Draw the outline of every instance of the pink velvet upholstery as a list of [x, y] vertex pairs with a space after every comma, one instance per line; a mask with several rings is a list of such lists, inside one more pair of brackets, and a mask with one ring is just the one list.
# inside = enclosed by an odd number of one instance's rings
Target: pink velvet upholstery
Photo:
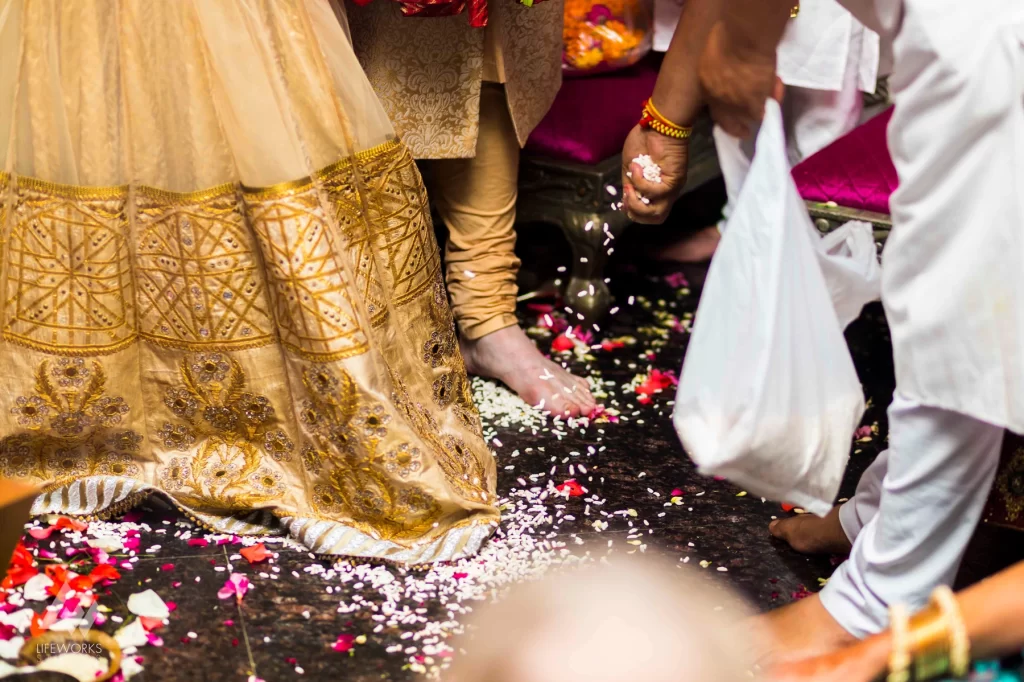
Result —
[[550, 111], [534, 131], [527, 143], [526, 150], [530, 153], [562, 161], [595, 164], [621, 151], [626, 136], [639, 119], [644, 100], [651, 95], [657, 76], [660, 59], [657, 55], [652, 55], [628, 69], [589, 77], [566, 79]]
[[793, 176], [802, 197], [806, 200], [825, 203], [831, 201], [843, 207], [889, 214], [889, 197], [898, 185], [898, 177], [889, 155], [886, 137], [886, 128], [892, 113], [891, 108], [852, 131], [829, 146], [804, 160], [793, 169]]

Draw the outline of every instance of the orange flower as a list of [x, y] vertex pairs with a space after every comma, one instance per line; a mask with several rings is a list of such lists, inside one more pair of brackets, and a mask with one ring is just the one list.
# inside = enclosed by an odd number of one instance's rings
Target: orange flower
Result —
[[25, 584], [29, 579], [38, 574], [38, 570], [34, 565], [34, 561], [32, 556], [24, 545], [20, 540], [12, 557], [12, 561], [0, 586], [8, 590], [16, 586]]
[[58, 617], [55, 611], [47, 610], [40, 614], [33, 614], [30, 625], [30, 632], [33, 637], [37, 637], [45, 633], [56, 621]]
[[240, 554], [247, 559], [250, 564], [253, 564], [261, 562], [272, 556], [272, 553], [268, 551], [263, 543], [258, 544], [250, 547], [246, 547], [240, 550]]
[[100, 582], [101, 580], [112, 581], [117, 580], [121, 578], [121, 574], [114, 566], [107, 564], [99, 564], [90, 572], [89, 577], [92, 580], [94, 584]]

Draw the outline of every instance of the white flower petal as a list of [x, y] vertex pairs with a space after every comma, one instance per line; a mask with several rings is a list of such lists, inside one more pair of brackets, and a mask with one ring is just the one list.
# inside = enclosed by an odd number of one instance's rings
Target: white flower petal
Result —
[[123, 650], [132, 647], [137, 647], [146, 645], [148, 641], [147, 634], [145, 629], [140, 621], [136, 619], [119, 629], [115, 635], [115, 639], [119, 645]]
[[53, 585], [53, 580], [48, 576], [42, 573], [39, 573], [28, 580], [24, 586], [24, 596], [26, 600], [35, 601], [45, 601], [51, 596], [47, 594], [46, 589]]
[[52, 624], [49, 629], [54, 631], [69, 632], [77, 629], [81, 627], [88, 629], [90, 625], [90, 622], [82, 618], [65, 618]]
[[[10, 659], [14, 659], [18, 658], [21, 648], [24, 644], [25, 640], [23, 637], [17, 636], [5, 641], [0, 641], [0, 658]], [[2, 669], [0, 669], [0, 677], [4, 676]]]
[[28, 629], [31, 623], [32, 617], [35, 613], [30, 609], [26, 608], [10, 614], [6, 614], [0, 613], [0, 624], [8, 625], [13, 627], [17, 630], [22, 632]]
[[143, 592], [137, 593], [130, 595], [127, 605], [130, 612], [136, 615], [146, 617], [160, 619], [165, 619], [169, 617], [169, 609], [166, 604], [156, 592], [150, 589]]
[[124, 678], [126, 680], [130, 679], [137, 674], [143, 671], [143, 666], [137, 662], [134, 657], [127, 657], [121, 660], [121, 671]]
[[124, 548], [121, 538], [114, 536], [107, 536], [105, 537], [98, 537], [87, 540], [88, 546], [101, 549], [108, 553], [121, 552]]

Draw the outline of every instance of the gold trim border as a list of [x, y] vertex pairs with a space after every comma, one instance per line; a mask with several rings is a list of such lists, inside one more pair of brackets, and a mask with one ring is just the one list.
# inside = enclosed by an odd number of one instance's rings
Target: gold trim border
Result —
[[[285, 194], [308, 188], [316, 181], [325, 179], [340, 170], [351, 166], [353, 162], [364, 163], [399, 149], [403, 144], [399, 138], [393, 138], [376, 146], [353, 154], [315, 171], [309, 176], [264, 187], [252, 187], [237, 183], [227, 183], [189, 192], [178, 192], [145, 185], [136, 185], [135, 190], [139, 195], [172, 203], [199, 203], [240, 191], [249, 197], [264, 198]], [[132, 185], [98, 186], [87, 186], [56, 183], [29, 176], [25, 176], [0, 171], [0, 187], [16, 178], [18, 187], [73, 200], [117, 200], [128, 198]]]

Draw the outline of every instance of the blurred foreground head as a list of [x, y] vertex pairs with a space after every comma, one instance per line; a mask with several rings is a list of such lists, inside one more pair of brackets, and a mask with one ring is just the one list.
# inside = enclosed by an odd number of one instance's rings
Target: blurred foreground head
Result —
[[740, 624], [747, 610], [723, 587], [681, 568], [655, 562], [621, 561], [617, 564], [572, 571], [514, 588], [502, 602], [480, 607], [466, 635], [455, 645], [468, 651], [457, 656], [447, 680], [452, 682], [735, 682], [748, 679], [746, 631]]

